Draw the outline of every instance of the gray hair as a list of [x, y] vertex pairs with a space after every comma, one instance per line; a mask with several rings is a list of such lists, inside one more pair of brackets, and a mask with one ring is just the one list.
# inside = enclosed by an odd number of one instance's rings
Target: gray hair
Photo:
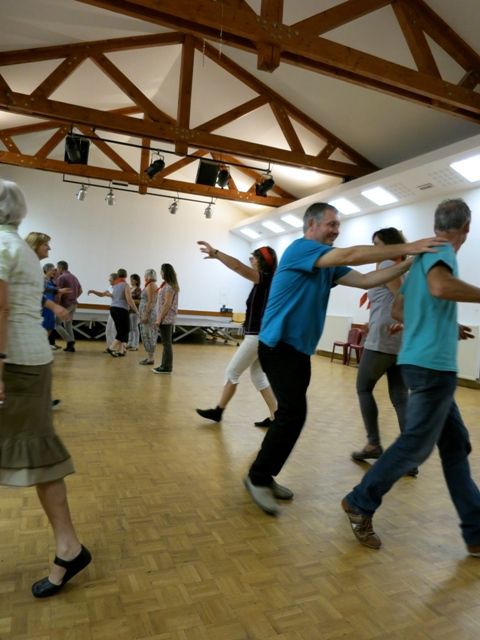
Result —
[[49, 270], [56, 268], [54, 267], [56, 266], [52, 263], [45, 263], [47, 264], [43, 265], [43, 271], [45, 275]]
[[153, 269], [147, 269], [145, 272], [145, 277], [152, 281], [157, 281], [157, 274], [155, 270]]
[[310, 219], [315, 219], [318, 223], [323, 218], [327, 210], [333, 210], [336, 214], [337, 210], [333, 205], [322, 202], [318, 202], [309, 206], [305, 212], [303, 219], [303, 231], [306, 232], [308, 228], [308, 224]]
[[462, 228], [465, 224], [470, 222], [471, 218], [471, 210], [462, 198], [457, 199], [448, 199], [441, 202], [435, 211], [434, 226], [435, 231], [441, 231], [458, 230]]
[[10, 225], [17, 228], [27, 213], [27, 208], [24, 196], [17, 184], [11, 181], [4, 180], [0, 180], [0, 224]]
[[112, 272], [109, 276], [108, 280], [116, 280], [118, 276], [118, 273], [116, 272]]

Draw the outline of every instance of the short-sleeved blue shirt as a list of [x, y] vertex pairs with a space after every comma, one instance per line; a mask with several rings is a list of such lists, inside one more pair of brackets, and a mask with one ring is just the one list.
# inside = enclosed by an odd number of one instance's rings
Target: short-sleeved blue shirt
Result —
[[294, 241], [284, 252], [274, 276], [267, 305], [262, 321], [259, 340], [272, 348], [279, 342], [285, 342], [301, 352], [310, 355], [314, 353], [323, 330], [326, 312], [331, 288], [336, 285], [336, 281], [350, 271], [349, 267], [336, 267], [318, 268], [314, 265], [320, 257], [334, 248], [329, 245], [322, 244], [314, 240], [302, 238]]
[[404, 297], [404, 326], [402, 346], [398, 358], [398, 364], [409, 364], [440, 371], [457, 371], [457, 343], [458, 339], [457, 306], [456, 302], [441, 299], [434, 296], [429, 291], [427, 279], [428, 272], [439, 263], [444, 264], [456, 278], [458, 273], [456, 254], [451, 244], [436, 247], [436, 253], [424, 253], [416, 258], [400, 290]]

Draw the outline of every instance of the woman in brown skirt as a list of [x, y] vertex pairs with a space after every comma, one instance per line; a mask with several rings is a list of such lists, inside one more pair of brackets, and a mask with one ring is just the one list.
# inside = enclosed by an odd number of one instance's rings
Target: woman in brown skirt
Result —
[[[67, 450], [53, 428], [51, 398], [51, 350], [41, 323], [40, 308], [43, 290], [43, 279], [37, 256], [19, 235], [17, 229], [26, 212], [26, 204], [22, 193], [15, 183], [0, 180], [0, 484], [19, 487], [35, 486], [42, 506], [52, 527], [56, 544], [56, 555], [49, 576], [32, 584], [33, 595], [38, 598], [51, 596], [59, 592], [70, 579], [89, 564], [91, 557], [89, 552], [79, 541], [71, 519], [64, 480], [65, 476], [74, 472], [73, 463]], [[59, 308], [54, 310], [60, 315], [66, 311]]]

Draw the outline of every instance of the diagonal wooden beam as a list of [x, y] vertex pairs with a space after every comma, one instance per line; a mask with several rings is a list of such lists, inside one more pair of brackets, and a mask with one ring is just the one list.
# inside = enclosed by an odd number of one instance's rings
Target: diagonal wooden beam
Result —
[[86, 55], [82, 56], [78, 55], [71, 55], [62, 62], [32, 93], [33, 96], [49, 97], [84, 61], [86, 59]]
[[183, 43], [184, 34], [177, 32], [164, 33], [140, 36], [132, 36], [81, 43], [77, 43], [0, 52], [0, 66], [4, 66], [72, 57], [84, 58], [97, 53], [106, 53], [116, 51], [122, 51], [159, 46], [165, 46]]
[[202, 46], [202, 50], [206, 56], [214, 61], [225, 70], [236, 77], [254, 91], [260, 94], [270, 102], [274, 102], [283, 106], [288, 113], [298, 122], [317, 135], [328, 141], [332, 141], [340, 148], [344, 154], [357, 164], [372, 170], [376, 168], [373, 164], [341, 140], [335, 136], [327, 129], [316, 122], [310, 117], [269, 87], [256, 78], [228, 57], [220, 53], [218, 49], [208, 44], [204, 44], [197, 40], [197, 47]]
[[101, 151], [115, 164], [124, 171], [128, 172], [132, 172], [135, 170], [120, 155], [105, 142], [98, 137], [93, 128], [83, 126], [79, 124], [78, 129], [94, 143], [97, 148]]
[[35, 156], [40, 159], [45, 159], [65, 138], [69, 131], [69, 127], [63, 126], [58, 130], [57, 130], [43, 146], [36, 152]]
[[10, 136], [2, 132], [0, 132], [0, 139], [4, 144], [7, 150], [14, 153], [21, 154], [20, 150]]
[[[182, 49], [177, 113], [177, 123], [178, 127], [189, 130], [190, 126], [190, 120], [193, 78], [194, 54], [195, 51], [193, 37], [187, 34]], [[178, 154], [186, 154], [188, 149], [187, 142], [176, 142], [175, 149]]]
[[410, 1], [404, 0], [395, 0], [392, 5], [395, 14], [418, 70], [433, 76], [441, 77], [436, 63], [420, 23], [419, 17], [415, 7]]
[[255, 110], [263, 106], [268, 102], [268, 98], [265, 96], [258, 96], [218, 116], [197, 126], [194, 130], [210, 131], [214, 131]]
[[415, 8], [423, 29], [436, 43], [462, 67], [467, 71], [473, 69], [480, 70], [480, 55], [472, 48], [437, 14], [422, 0], [411, 0], [411, 3]]
[[293, 24], [292, 27], [299, 31], [301, 31], [304, 37], [317, 36], [342, 26], [381, 8], [390, 4], [392, 0], [348, 0], [338, 5]]
[[270, 106], [275, 117], [284, 135], [287, 142], [292, 150], [297, 151], [304, 152], [304, 150], [300, 140], [290, 120], [287, 112], [283, 106], [283, 105], [271, 101]]
[[153, 120], [167, 123], [174, 124], [174, 120], [154, 105], [134, 84], [128, 77], [123, 74], [104, 54], [95, 54], [91, 58], [104, 73], [146, 114]]

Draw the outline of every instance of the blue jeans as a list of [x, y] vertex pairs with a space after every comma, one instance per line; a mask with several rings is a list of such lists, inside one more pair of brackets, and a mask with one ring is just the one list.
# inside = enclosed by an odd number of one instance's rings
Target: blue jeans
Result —
[[443, 372], [410, 365], [402, 365], [402, 372], [406, 385], [410, 390], [407, 408], [405, 430], [375, 463], [362, 480], [346, 497], [348, 503], [365, 515], [372, 516], [380, 505], [383, 497], [398, 479], [412, 468], [420, 465], [428, 458], [436, 443], [439, 450], [444, 475], [450, 495], [460, 519], [463, 538], [467, 544], [480, 544], [480, 491], [471, 477], [468, 455], [471, 451], [469, 436], [454, 399], [456, 384], [456, 374], [452, 372]]

